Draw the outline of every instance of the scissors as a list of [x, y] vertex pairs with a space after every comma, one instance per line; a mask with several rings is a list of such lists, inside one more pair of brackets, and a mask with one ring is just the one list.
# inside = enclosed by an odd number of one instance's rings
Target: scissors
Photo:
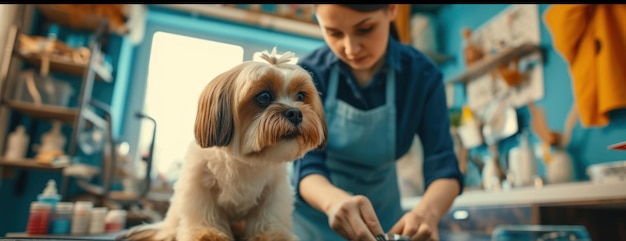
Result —
[[410, 241], [410, 237], [404, 236], [397, 234], [378, 234], [380, 235], [376, 235], [376, 240], [379, 241]]

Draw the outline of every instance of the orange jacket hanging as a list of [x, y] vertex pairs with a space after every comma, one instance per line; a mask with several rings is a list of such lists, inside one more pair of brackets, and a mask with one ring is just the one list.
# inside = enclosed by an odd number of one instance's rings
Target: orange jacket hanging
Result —
[[545, 24], [552, 35], [552, 39], [555, 50], [559, 52], [569, 65], [572, 81], [573, 92], [582, 125], [586, 127], [606, 126], [609, 122], [608, 113], [613, 110], [626, 107], [626, 4], [554, 4], [547, 9], [544, 16]]

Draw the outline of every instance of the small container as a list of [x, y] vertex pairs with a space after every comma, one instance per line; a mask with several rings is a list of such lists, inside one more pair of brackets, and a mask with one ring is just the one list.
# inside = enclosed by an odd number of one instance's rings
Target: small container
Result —
[[71, 223], [73, 211], [73, 203], [69, 202], [60, 202], [56, 204], [55, 210], [51, 222], [49, 233], [54, 234], [70, 234]]
[[32, 202], [30, 206], [30, 212], [27, 226], [26, 231], [27, 234], [31, 234], [40, 235], [48, 233], [48, 228], [51, 209], [50, 203], [40, 202]]
[[586, 170], [587, 174], [592, 182], [597, 183], [608, 183], [621, 182], [626, 180], [626, 160], [622, 160], [620, 161], [613, 161], [602, 163], [594, 164], [589, 166]]
[[74, 210], [72, 218], [71, 227], [71, 234], [87, 234], [88, 232], [90, 221], [91, 212], [93, 208], [93, 203], [88, 201], [79, 201], [74, 204]]
[[15, 131], [10, 134], [8, 138], [6, 150], [4, 156], [6, 159], [15, 161], [20, 160], [26, 157], [27, 150], [28, 144], [30, 138], [28, 134], [27, 134], [23, 125], [18, 125], [15, 130]]
[[492, 241], [505, 241], [528, 240], [557, 241], [591, 241], [590, 237], [584, 226], [574, 225], [499, 225], [495, 227], [492, 236]]
[[124, 229], [125, 228], [127, 213], [125, 210], [110, 210], [107, 214], [105, 220], [106, 225], [105, 226], [105, 232], [110, 233], [118, 232]]
[[105, 232], [105, 218], [107, 214], [108, 209], [105, 207], [98, 207], [92, 209], [91, 214], [89, 230], [89, 234], [100, 234]]
[[457, 129], [462, 145], [467, 149], [473, 148], [481, 145], [483, 142], [482, 134], [480, 130], [479, 123], [475, 119], [473, 114], [469, 106], [463, 106], [462, 112], [461, 125]]

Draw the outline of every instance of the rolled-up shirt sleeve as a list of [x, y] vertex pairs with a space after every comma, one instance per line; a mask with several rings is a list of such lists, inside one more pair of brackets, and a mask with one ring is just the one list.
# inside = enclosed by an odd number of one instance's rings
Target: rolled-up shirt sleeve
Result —
[[296, 197], [302, 199], [299, 188], [299, 184], [302, 179], [307, 176], [311, 174], [319, 174], [326, 177], [330, 180], [330, 173], [325, 163], [326, 157], [325, 152], [318, 150], [312, 150], [306, 154], [303, 158], [295, 160], [293, 164], [293, 168], [292, 183], [295, 191]]
[[450, 178], [457, 179], [460, 186], [460, 190], [459, 194], [462, 193], [465, 178], [458, 167], [458, 161], [454, 151], [452, 138], [450, 132], [450, 122], [447, 110], [446, 96], [441, 71], [432, 71], [427, 76], [432, 80], [427, 82], [431, 84], [426, 92], [428, 96], [425, 103], [422, 118], [418, 127], [418, 135], [424, 139], [422, 142], [424, 154], [424, 159], [423, 168], [425, 189], [434, 181], [441, 178]]

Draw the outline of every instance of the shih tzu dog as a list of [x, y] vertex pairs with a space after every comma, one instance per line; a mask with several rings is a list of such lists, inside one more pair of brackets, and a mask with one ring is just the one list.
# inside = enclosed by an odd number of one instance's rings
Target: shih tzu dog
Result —
[[200, 95], [194, 132], [196, 141], [189, 148], [180, 176], [175, 185], [171, 204], [164, 220], [157, 223], [136, 226], [118, 238], [126, 240], [229, 241], [236, 240], [267, 241], [285, 241], [297, 240], [292, 231], [293, 191], [287, 175], [287, 163], [299, 158], [312, 149], [325, 147], [327, 140], [327, 127], [320, 98], [309, 73], [297, 65], [289, 63], [294, 55], [289, 51], [278, 57], [275, 47], [271, 53], [265, 51], [260, 55], [264, 61], [246, 61], [219, 75], [208, 84]]

